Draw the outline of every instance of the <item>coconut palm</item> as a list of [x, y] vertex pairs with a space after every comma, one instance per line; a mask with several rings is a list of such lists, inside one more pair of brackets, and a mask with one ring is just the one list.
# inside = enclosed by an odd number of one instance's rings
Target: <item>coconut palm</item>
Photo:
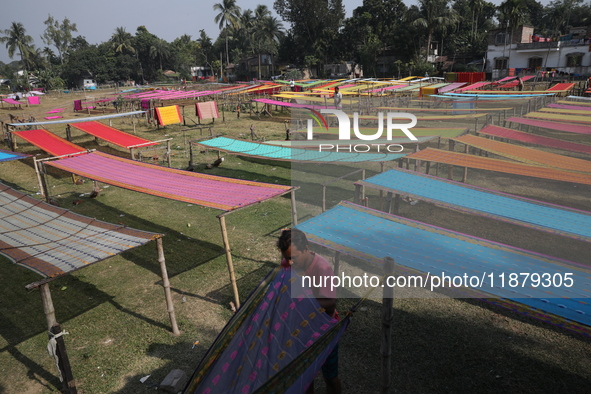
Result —
[[117, 52], [122, 53], [127, 50], [132, 53], [135, 53], [135, 49], [132, 45], [132, 37], [131, 33], [127, 32], [124, 27], [117, 27], [114, 34], [111, 38], [112, 48]]
[[227, 64], [229, 64], [228, 36], [228, 31], [229, 25], [237, 29], [238, 22], [240, 15], [241, 10], [239, 6], [236, 5], [236, 0], [222, 0], [222, 3], [217, 3], [213, 5], [213, 11], [219, 11], [219, 13], [214, 19], [215, 23], [218, 23], [220, 31], [225, 27], [226, 29], [226, 56]]
[[524, 23], [526, 16], [527, 8], [526, 4], [524, 0], [507, 0], [499, 5], [499, 11], [500, 15], [499, 19], [502, 25], [504, 25], [513, 29], [517, 28], [519, 25]]
[[29, 67], [29, 56], [31, 52], [31, 47], [33, 43], [32, 37], [26, 34], [26, 31], [22, 23], [12, 22], [11, 27], [2, 31], [5, 36], [0, 38], [0, 43], [5, 43], [7, 48], [9, 57], [12, 59], [16, 51], [18, 50], [21, 60], [27, 70]]
[[[283, 26], [281, 22], [275, 17], [269, 15], [264, 18], [258, 25], [261, 38], [264, 42], [264, 46], [272, 55], [276, 54], [280, 38], [283, 36]], [[271, 70], [274, 70], [274, 61], [272, 56]], [[260, 63], [259, 66], [259, 79], [260, 77]], [[259, 57], [260, 60], [260, 54]]]
[[[170, 54], [169, 44], [163, 39], [157, 39], [154, 43], [149, 50], [149, 54], [152, 59], [159, 57], [160, 70], [162, 70], [162, 59], [163, 57], [167, 58]], [[190, 36], [189, 39], [190, 41]]]
[[[513, 31], [520, 25], [524, 23], [527, 10], [527, 7], [524, 0], [506, 0], [505, 2], [501, 3], [498, 9], [500, 14], [499, 19], [501, 25], [505, 24], [506, 33], [510, 28], [510, 42], [513, 42]], [[505, 39], [503, 51], [503, 56], [506, 49], [507, 40]], [[511, 46], [509, 46], [509, 60], [511, 55]], [[507, 61], [507, 67], [509, 67], [509, 61]]]
[[427, 32], [427, 42], [426, 61], [428, 61], [430, 46], [433, 35], [436, 31], [441, 30], [457, 22], [459, 17], [456, 12], [448, 7], [449, 0], [419, 0], [419, 8], [421, 16], [413, 21], [412, 22], [413, 25], [425, 28]]

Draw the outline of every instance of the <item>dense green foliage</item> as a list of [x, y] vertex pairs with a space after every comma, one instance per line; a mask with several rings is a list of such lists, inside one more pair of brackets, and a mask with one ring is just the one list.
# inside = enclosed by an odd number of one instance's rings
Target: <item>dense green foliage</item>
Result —
[[[347, 19], [342, 0], [275, 0], [273, 5], [277, 18], [266, 5], [258, 5], [255, 10], [241, 9], [239, 0], [224, 0], [212, 6], [221, 32], [215, 41], [200, 29], [198, 38], [185, 34], [171, 42], [161, 39], [140, 25], [133, 34], [120, 26], [101, 44], [89, 44], [83, 36], [72, 36], [78, 27], [67, 18], [60, 22], [50, 15], [45, 22], [46, 30], [42, 37], [45, 48], [36, 48], [23, 23], [14, 21], [8, 29], [0, 30], [0, 43], [4, 43], [11, 59], [18, 54], [18, 60], [7, 65], [0, 62], [0, 75], [17, 81], [16, 72], [21, 69], [33, 74], [41, 86], [49, 88], [74, 87], [82, 77], [94, 78], [98, 83], [135, 81], [139, 83], [167, 80], [164, 70], [173, 70], [176, 79], [190, 79], [192, 66], [208, 66], [216, 76], [232, 74], [238, 79], [267, 78], [277, 73], [275, 63], [288, 64], [300, 69], [308, 67], [314, 76], [325, 77], [323, 65], [350, 61], [362, 68], [365, 76], [399, 76], [437, 72], [436, 66], [428, 62], [429, 54], [443, 55], [456, 60], [458, 69], [467, 70], [466, 63], [483, 58], [487, 44], [487, 31], [496, 28], [515, 28], [522, 24], [534, 26], [536, 33], [554, 37], [567, 33], [570, 27], [591, 25], [591, 2], [583, 0], [554, 0], [547, 7], [535, 0], [506, 0], [498, 6], [485, 0], [418, 0], [416, 5], [407, 6], [402, 0], [363, 0]], [[29, 83], [26, 78], [20, 77], [20, 85]], [[233, 69], [224, 69], [229, 64], [234, 64]]]

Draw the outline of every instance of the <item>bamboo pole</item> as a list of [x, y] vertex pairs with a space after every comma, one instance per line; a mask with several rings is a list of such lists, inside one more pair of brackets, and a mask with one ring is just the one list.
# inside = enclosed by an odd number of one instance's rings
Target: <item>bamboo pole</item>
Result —
[[393, 287], [387, 286], [387, 279], [392, 276], [394, 268], [394, 260], [390, 257], [384, 257], [384, 281], [386, 281], [383, 288], [382, 315], [382, 335], [380, 351], [382, 357], [381, 372], [382, 378], [381, 393], [386, 394], [391, 392], [391, 384], [392, 386], [391, 375], [392, 335], [393, 305], [394, 291]]
[[[467, 180], [468, 166], [464, 167], [463, 177], [462, 182], [464, 182], [464, 184]], [[464, 152], [465, 153], [467, 154], [469, 150], [469, 146], [466, 143], [465, 147]]]
[[178, 328], [175, 313], [170, 287], [170, 284], [167, 271], [164, 253], [163, 248], [162, 239], [161, 237], [156, 239], [158, 257], [158, 261], [160, 265], [161, 273], [165, 295], [168, 313], [170, 318], [173, 335], [178, 336], [181, 334]]
[[291, 191], [291, 200], [292, 220], [292, 225], [294, 225], [294, 226], [298, 224], [298, 220], [296, 203], [295, 194], [295, 189]]
[[33, 156], [35, 170], [39, 186], [40, 192], [43, 197], [45, 197], [45, 189], [44, 189], [42, 180], [40, 172], [38, 165], [37, 159], [34, 157]]
[[219, 216], [223, 242], [226, 255], [227, 264], [234, 297], [236, 310], [240, 307], [240, 303], [237, 285], [234, 270], [231, 252], [226, 226], [225, 220], [225, 216]]
[[393, 213], [396, 215], [400, 214], [399, 213], [400, 201], [401, 199], [400, 194], [396, 194], [394, 200], [394, 204]]
[[55, 310], [53, 305], [50, 291], [48, 283], [44, 283], [39, 287], [42, 300], [44, 313], [45, 313], [48, 330], [51, 330], [52, 327], [58, 323], [55, 316]]

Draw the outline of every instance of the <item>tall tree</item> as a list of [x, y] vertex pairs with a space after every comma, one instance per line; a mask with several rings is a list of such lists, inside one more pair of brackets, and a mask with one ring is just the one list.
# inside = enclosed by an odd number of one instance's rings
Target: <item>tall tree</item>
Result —
[[449, 0], [419, 0], [420, 17], [412, 21], [413, 25], [422, 27], [427, 31], [427, 37], [426, 60], [428, 62], [429, 53], [432, 39], [435, 32], [443, 29], [457, 22], [458, 18], [457, 14], [454, 10], [449, 8]]
[[162, 61], [163, 57], [167, 58], [170, 54], [170, 49], [168, 43], [162, 39], [158, 39], [150, 48], [150, 57], [153, 58], [159, 57], [160, 70], [163, 70], [162, 65]]
[[47, 45], [54, 45], [58, 52], [58, 55], [61, 63], [63, 66], [65, 54], [73, 38], [72, 33], [77, 31], [76, 23], [71, 23], [69, 19], [65, 18], [61, 23], [49, 15], [47, 20], [44, 23], [46, 28], [42, 37], [43, 42]]
[[222, 0], [222, 3], [217, 3], [213, 5], [213, 10], [220, 12], [215, 16], [214, 21], [218, 24], [220, 31], [225, 27], [226, 53], [226, 59], [228, 65], [229, 63], [229, 55], [228, 42], [229, 26], [232, 26], [233, 28], [237, 28], [237, 24], [239, 19], [241, 10], [239, 6], [238, 7], [235, 0]]
[[116, 52], [121, 53], [128, 51], [135, 54], [135, 49], [132, 45], [132, 37], [131, 33], [127, 32], [124, 27], [117, 27], [114, 34], [111, 38], [111, 43], [112, 47]]
[[269, 52], [273, 54], [277, 53], [279, 43], [281, 39], [284, 35], [283, 24], [275, 17], [271, 16], [267, 16], [260, 24], [260, 31], [266, 43], [266, 47]]
[[18, 50], [21, 60], [27, 70], [29, 67], [29, 56], [31, 52], [33, 41], [32, 37], [26, 34], [26, 30], [21, 22], [12, 22], [11, 27], [2, 31], [5, 36], [0, 38], [0, 43], [5, 43], [8, 50], [8, 56], [12, 59], [16, 51]]
[[273, 7], [282, 20], [291, 24], [291, 35], [296, 42], [299, 52], [299, 60], [302, 61], [307, 56], [314, 56], [325, 63], [332, 60], [336, 57], [335, 47], [339, 31], [343, 24], [345, 14], [345, 10], [341, 0], [275, 0]]

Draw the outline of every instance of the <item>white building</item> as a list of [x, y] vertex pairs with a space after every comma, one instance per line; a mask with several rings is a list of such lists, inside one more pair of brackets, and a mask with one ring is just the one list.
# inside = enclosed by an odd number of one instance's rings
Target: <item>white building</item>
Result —
[[516, 75], [533, 74], [539, 71], [549, 71], [564, 75], [564, 73], [574, 77], [591, 75], [591, 46], [590, 41], [591, 27], [585, 27], [571, 28], [569, 34], [553, 38], [541, 37], [533, 33], [535, 28], [528, 26], [522, 26], [512, 31], [504, 29], [490, 30], [488, 37], [488, 47], [486, 57], [486, 71], [493, 73], [492, 78], [496, 79], [508, 75], [513, 71]]

